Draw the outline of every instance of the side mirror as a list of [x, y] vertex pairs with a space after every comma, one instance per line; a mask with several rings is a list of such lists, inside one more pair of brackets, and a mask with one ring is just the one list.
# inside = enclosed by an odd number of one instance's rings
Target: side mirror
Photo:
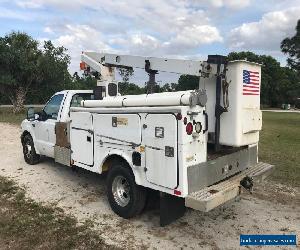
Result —
[[38, 120], [42, 121], [46, 121], [48, 118], [46, 113], [43, 109], [41, 112], [38, 112]]
[[31, 108], [28, 108], [27, 113], [27, 120], [35, 120], [35, 112], [33, 107], [29, 107]]

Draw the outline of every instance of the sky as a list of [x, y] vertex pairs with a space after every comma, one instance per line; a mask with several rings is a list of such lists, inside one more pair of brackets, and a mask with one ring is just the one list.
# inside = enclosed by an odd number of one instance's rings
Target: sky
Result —
[[[280, 52], [280, 42], [286, 37], [294, 35], [297, 21], [300, 17], [300, 0], [160, 0], [71, 0], [0, 0], [0, 35], [3, 36], [12, 31], [21, 31], [29, 34], [42, 43], [46, 40], [52, 40], [56, 46], [64, 46], [71, 57], [70, 72], [79, 71], [80, 55], [82, 51], [94, 51], [135, 55], [201, 60], [205, 60], [209, 54], [219, 54], [226, 55], [230, 52], [248, 50], [260, 54], [266, 54], [274, 57], [284, 66], [287, 58]], [[171, 74], [160, 74], [156, 77], [158, 82], [174, 82], [178, 77]], [[136, 72], [134, 78], [137, 83], [143, 84], [147, 79], [146, 75], [142, 77], [143, 72]]]

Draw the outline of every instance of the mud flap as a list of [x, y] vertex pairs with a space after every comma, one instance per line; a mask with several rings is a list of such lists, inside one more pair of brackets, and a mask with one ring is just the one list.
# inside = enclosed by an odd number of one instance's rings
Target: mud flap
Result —
[[168, 225], [184, 215], [186, 209], [185, 205], [185, 201], [184, 198], [174, 196], [166, 193], [160, 192], [160, 226], [164, 226]]

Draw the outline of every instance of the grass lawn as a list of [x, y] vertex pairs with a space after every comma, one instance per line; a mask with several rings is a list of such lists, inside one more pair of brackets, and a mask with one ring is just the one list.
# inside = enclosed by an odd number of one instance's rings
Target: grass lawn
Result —
[[[277, 166], [272, 176], [272, 179], [278, 182], [289, 184], [295, 186], [300, 186], [300, 113], [285, 113], [263, 112], [263, 129], [260, 134], [259, 153], [259, 157], [260, 161], [268, 162]], [[7, 122], [19, 125], [25, 117], [25, 110], [23, 113], [15, 115], [11, 112], [11, 108], [0, 108], [0, 122]]]
[[275, 181], [300, 187], [300, 113], [285, 113], [263, 112], [263, 129], [260, 134], [259, 151], [259, 160], [276, 165], [276, 168], [271, 177]]
[[17, 114], [13, 114], [12, 109], [13, 108], [1, 107], [0, 110], [0, 122], [6, 122], [19, 125], [26, 116], [26, 112], [25, 110], [21, 113]]
[[97, 232], [91, 230], [92, 222], [87, 222], [83, 225], [78, 225], [77, 221], [74, 217], [68, 216], [61, 209], [54, 207], [45, 206], [25, 197], [25, 192], [21, 189], [12, 181], [0, 176], [0, 248], [3, 249], [117, 249], [111, 246], [107, 246], [101, 237]]

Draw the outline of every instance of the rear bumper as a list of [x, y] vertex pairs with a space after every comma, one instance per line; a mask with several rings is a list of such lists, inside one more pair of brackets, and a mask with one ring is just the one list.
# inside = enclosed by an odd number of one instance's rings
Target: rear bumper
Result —
[[234, 198], [240, 194], [240, 188], [241, 190], [240, 182], [244, 177], [248, 176], [253, 178], [254, 182], [260, 182], [264, 180], [271, 173], [275, 166], [265, 163], [259, 162], [238, 174], [226, 180], [212, 186], [201, 189], [198, 191], [189, 194], [185, 199], [185, 206], [195, 209], [200, 211], [207, 212], [217, 207]]
[[187, 171], [188, 185], [188, 193], [190, 194], [219, 182], [245, 170], [257, 164], [257, 146], [245, 148], [236, 152], [224, 155], [212, 160], [207, 161], [193, 166], [188, 167]]

